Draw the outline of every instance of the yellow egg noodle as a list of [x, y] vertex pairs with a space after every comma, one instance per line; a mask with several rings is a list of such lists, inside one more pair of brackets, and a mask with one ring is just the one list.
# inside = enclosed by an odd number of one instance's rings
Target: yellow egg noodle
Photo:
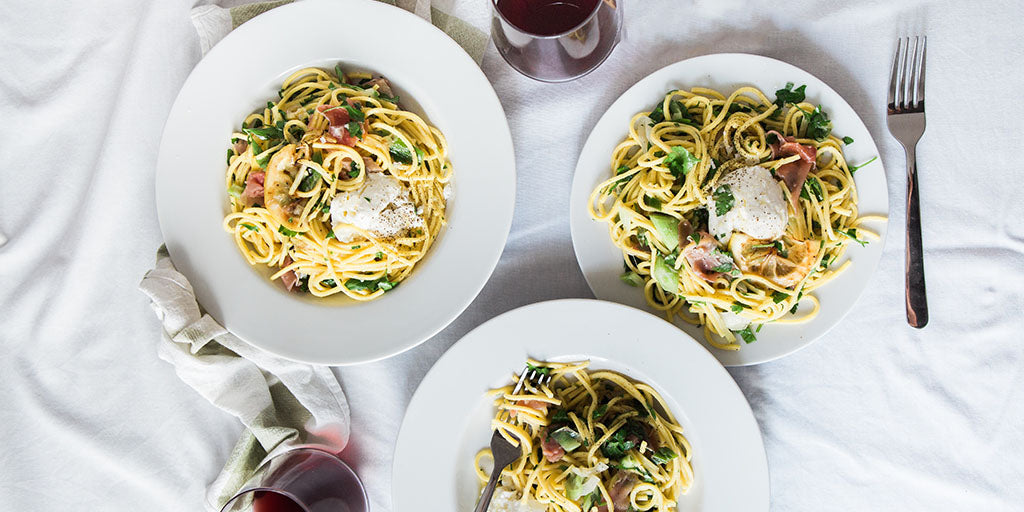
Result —
[[[522, 447], [524, 455], [503, 471], [495, 499], [504, 494], [508, 499], [523, 502], [525, 509], [552, 512], [590, 512], [605, 505], [607, 510], [620, 509], [664, 511], [676, 509], [679, 499], [690, 489], [694, 477], [690, 462], [692, 451], [679, 425], [661, 395], [647, 384], [637, 382], [611, 371], [588, 369], [589, 362], [555, 363], [529, 360], [530, 368], [551, 374], [549, 383], [540, 387], [525, 384], [519, 393], [512, 395], [513, 385], [491, 390], [498, 411], [491, 426], [515, 445]], [[493, 461], [489, 447], [477, 453], [474, 464], [481, 486], [487, 482]]]
[[[273, 280], [292, 272], [299, 288], [321, 298], [341, 292], [358, 301], [375, 299], [405, 279], [430, 248], [445, 225], [446, 187], [452, 176], [446, 139], [438, 129], [425, 123], [418, 115], [400, 108], [386, 81], [364, 73], [345, 73], [337, 67], [334, 74], [318, 68], [304, 68], [285, 78], [277, 101], [246, 117], [239, 132], [232, 133], [225, 182], [230, 199], [230, 211], [224, 219], [223, 228], [233, 235], [239, 249], [251, 265], [263, 264], [274, 269]], [[372, 170], [397, 179], [403, 194], [410, 199], [421, 227], [383, 236], [357, 226], [332, 224], [331, 201], [340, 194], [357, 194], [365, 185]], [[335, 110], [349, 122], [341, 127], [332, 127], [329, 115]], [[340, 241], [333, 231], [344, 227], [347, 241]]]
[[[877, 240], [878, 235], [863, 228], [865, 221], [880, 219], [876, 216], [859, 216], [853, 172], [861, 166], [851, 167], [844, 157], [843, 145], [853, 143], [851, 138], [831, 135], [831, 122], [821, 108], [804, 101], [804, 85], [794, 90], [789, 83], [772, 102], [756, 87], [742, 87], [728, 96], [707, 88], [669, 91], [653, 111], [637, 113], [630, 121], [629, 136], [614, 149], [611, 159], [611, 177], [599, 184], [590, 197], [588, 208], [593, 219], [607, 222], [611, 239], [621, 249], [626, 267], [623, 281], [642, 288], [647, 302], [671, 321], [677, 317], [689, 323], [703, 326], [705, 337], [715, 348], [739, 350], [737, 335], [749, 344], [763, 323], [804, 323], [818, 314], [820, 304], [812, 292], [849, 267], [849, 260], [834, 266], [849, 244]], [[697, 247], [701, 236], [684, 234], [684, 227], [707, 231], [708, 205], [718, 204], [722, 178], [738, 168], [762, 166], [776, 178], [780, 167], [800, 160], [801, 154], [773, 156], [772, 143], [794, 142], [814, 148], [813, 165], [796, 198], [782, 180], [777, 182], [787, 203], [784, 236], [775, 240], [758, 240], [737, 231], [715, 251], [722, 267], [705, 279], [682, 254]], [[737, 314], [744, 329], [730, 330], [724, 317]], [[665, 234], [674, 225], [679, 225], [678, 241]], [[728, 207], [733, 198], [722, 196], [722, 202]], [[669, 226], [659, 233], [657, 223]]]

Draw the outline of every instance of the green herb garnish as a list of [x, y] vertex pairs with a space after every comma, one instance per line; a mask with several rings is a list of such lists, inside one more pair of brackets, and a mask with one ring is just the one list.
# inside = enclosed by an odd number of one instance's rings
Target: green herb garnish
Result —
[[300, 233], [299, 232], [291, 230], [282, 225], [278, 227], [278, 232], [288, 237], [292, 237], [296, 236]]
[[772, 296], [773, 301], [777, 304], [782, 302], [788, 299], [791, 295], [777, 291], [773, 291]]
[[876, 156], [874, 157], [873, 157], [869, 160], [859, 165], [853, 166], [848, 168], [851, 175], [859, 169], [875, 161], [878, 157]]
[[635, 287], [639, 287], [643, 285], [644, 281], [642, 277], [634, 271], [630, 270], [620, 275], [620, 279], [625, 283], [631, 286]]
[[734, 207], [734, 198], [731, 192], [731, 188], [727, 183], [719, 186], [713, 194], [713, 199], [715, 203], [715, 208], [717, 216], [722, 216]]
[[794, 83], [788, 81], [785, 87], [776, 91], [776, 99], [774, 103], [781, 109], [786, 103], [796, 104], [804, 101], [806, 85], [802, 85], [793, 90]]
[[671, 173], [678, 178], [686, 176], [696, 165], [700, 161], [696, 157], [685, 148], [681, 146], [673, 146], [669, 154], [665, 157], [663, 161]]
[[749, 326], [744, 329], [739, 331], [734, 331], [743, 339], [745, 343], [751, 343], [756, 341], [756, 337]]
[[396, 138], [389, 146], [389, 152], [392, 160], [409, 165], [413, 162], [412, 153], [408, 146], [400, 139]]

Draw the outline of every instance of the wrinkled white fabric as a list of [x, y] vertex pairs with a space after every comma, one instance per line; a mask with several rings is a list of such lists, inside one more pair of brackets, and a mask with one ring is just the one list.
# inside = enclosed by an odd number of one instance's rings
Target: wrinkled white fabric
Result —
[[344, 449], [350, 433], [349, 407], [336, 377], [328, 367], [305, 364], [282, 359], [243, 342], [201, 311], [189, 281], [175, 269], [165, 248], [161, 247], [157, 255], [156, 266], [143, 277], [140, 288], [152, 301], [151, 306], [163, 325], [164, 331], [158, 350], [159, 357], [174, 366], [176, 375], [214, 405], [239, 419], [246, 428], [225, 464], [206, 492], [206, 509], [211, 512], [216, 512], [241, 489], [259, 465], [267, 458], [296, 447], [315, 447], [331, 453], [338, 453]]
[[[497, 314], [537, 300], [591, 296], [575, 263], [569, 236], [567, 199], [577, 155], [596, 120], [627, 87], [664, 65], [695, 55], [725, 51], [755, 52], [790, 62], [817, 75], [848, 99], [875, 137], [890, 179], [891, 229], [879, 269], [848, 316], [813, 346], [775, 363], [731, 370], [750, 401], [764, 434], [770, 468], [773, 510], [1017, 511], [1024, 502], [1024, 344], [1019, 333], [1024, 301], [1024, 189], [1018, 146], [1024, 135], [1018, 113], [1024, 82], [1024, 46], [1017, 26], [1024, 15], [1021, 2], [799, 0], [782, 4], [729, 0], [622, 0], [629, 37], [596, 72], [570, 84], [542, 84], [518, 75], [490, 47], [482, 63], [506, 110], [517, 149], [517, 200], [512, 232], [496, 272], [475, 302], [445, 330], [416, 349], [382, 362], [336, 370], [351, 408], [351, 439], [343, 454], [365, 481], [375, 511], [391, 511], [390, 473], [394, 442], [408, 399], [434, 360], [468, 330]], [[161, 241], [153, 204], [154, 168], [161, 131], [174, 96], [201, 53], [189, 15], [193, 1], [113, 0], [104, 4], [0, 1], [0, 230], [10, 239], [0, 250], [0, 403], [0, 499], [9, 510], [195, 511], [202, 507], [204, 488], [217, 474], [240, 433], [239, 422], [193, 391], [154, 353], [162, 329], [137, 286]], [[915, 33], [928, 34], [928, 130], [917, 148], [931, 323], [920, 332], [905, 326], [903, 299], [903, 152], [886, 128], [883, 107], [895, 37]]]

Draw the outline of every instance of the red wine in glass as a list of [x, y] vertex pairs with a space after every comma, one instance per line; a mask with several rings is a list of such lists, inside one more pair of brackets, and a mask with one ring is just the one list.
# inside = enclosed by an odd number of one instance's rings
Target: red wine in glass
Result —
[[571, 80], [592, 71], [606, 59], [618, 41], [621, 22], [621, 9], [616, 0], [493, 0], [493, 30], [496, 47], [507, 62], [524, 75], [542, 81], [557, 82]]
[[237, 494], [223, 506], [221, 512], [368, 512], [369, 505], [363, 486], [354, 472], [342, 461], [333, 454], [311, 448], [296, 448], [276, 456], [267, 461]]

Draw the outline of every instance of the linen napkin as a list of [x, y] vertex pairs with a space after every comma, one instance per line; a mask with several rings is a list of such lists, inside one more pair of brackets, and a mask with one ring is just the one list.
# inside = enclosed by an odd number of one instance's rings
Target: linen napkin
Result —
[[[378, 0], [414, 13], [442, 30], [455, 40], [479, 64], [490, 40], [490, 8], [487, 2], [480, 0], [471, 1], [463, 0]], [[199, 37], [201, 50], [204, 55], [219, 41], [235, 28], [257, 15], [296, 0], [276, 0], [245, 4], [230, 8], [224, 8], [214, 5], [197, 6], [191, 10], [191, 18]]]
[[139, 288], [151, 298], [153, 308], [165, 328], [158, 350], [159, 357], [173, 365], [179, 377], [217, 407], [239, 418], [246, 428], [229, 456], [222, 471], [208, 487], [205, 501], [207, 510], [216, 512], [234, 495], [267, 457], [297, 446], [314, 446], [336, 454], [347, 445], [350, 431], [350, 416], [348, 404], [337, 379], [328, 367], [288, 361], [260, 350], [242, 341], [201, 311], [189, 281], [174, 268], [165, 246], [158, 250], [156, 266], [142, 278]]

